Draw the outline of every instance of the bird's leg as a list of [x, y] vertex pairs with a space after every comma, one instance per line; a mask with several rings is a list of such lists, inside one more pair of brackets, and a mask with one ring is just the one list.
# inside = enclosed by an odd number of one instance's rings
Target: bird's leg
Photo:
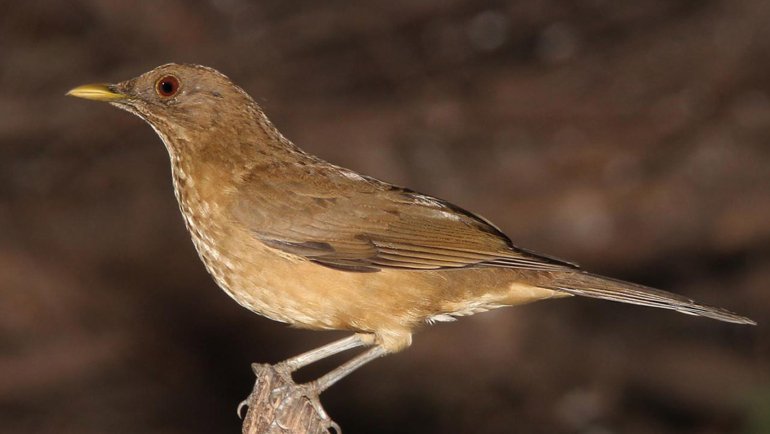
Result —
[[[356, 334], [296, 356], [274, 365], [275, 370], [281, 375], [285, 375], [286, 385], [273, 389], [271, 395], [276, 396], [282, 396], [278, 409], [293, 405], [296, 399], [306, 398], [313, 407], [320, 418], [325, 421], [337, 432], [341, 432], [339, 428], [330, 418], [320, 403], [319, 394], [344, 377], [370, 361], [388, 353], [386, 349], [378, 345], [357, 356], [314, 381], [298, 385], [294, 383], [291, 377], [291, 373], [307, 365], [347, 350], [363, 346], [370, 346], [375, 344], [375, 338], [373, 334]], [[242, 407], [247, 406], [251, 395], [239, 405], [237, 411], [240, 417]]]
[[[363, 346], [369, 346], [374, 344], [375, 340], [374, 335], [370, 334], [354, 334], [354, 335], [344, 338], [285, 360], [272, 366], [278, 374], [283, 376], [287, 384], [291, 385], [295, 384], [291, 377], [291, 373], [305, 366], [347, 350]], [[318, 393], [315, 388], [300, 384], [301, 394], [308, 393], [308, 397], [311, 401], [315, 400], [314, 405], [322, 417], [328, 418], [318, 402]], [[247, 406], [250, 395], [238, 405], [237, 412], [240, 418], [242, 409]], [[291, 386], [283, 386], [273, 390], [274, 394], [283, 392], [284, 389]], [[320, 390], [325, 390], [330, 384]]]
[[[321, 419], [328, 421], [331, 425], [333, 423], [321, 405], [319, 397], [320, 394], [338, 381], [369, 362], [388, 353], [384, 347], [377, 345], [324, 375], [316, 380], [299, 385], [295, 392], [299, 395], [307, 398]], [[339, 433], [341, 432], [338, 426], [329, 425], [334, 427], [335, 431]], [[287, 401], [291, 401], [294, 397], [289, 397]]]
[[314, 381], [306, 384], [318, 395], [334, 384], [357, 369], [369, 362], [385, 355], [389, 352], [383, 347], [378, 345], [368, 350], [331, 371]]
[[[308, 404], [312, 405], [318, 417], [328, 425], [327, 427], [341, 434], [340, 428], [328, 415], [320, 402], [319, 395], [331, 386], [365, 364], [389, 353], [383, 346], [377, 345], [329, 372], [316, 380], [296, 386], [291, 377], [291, 372], [325, 358], [346, 350], [362, 346], [370, 346], [375, 344], [375, 335], [356, 334], [286, 360], [273, 366], [264, 365], [284, 378], [285, 384], [276, 388], [271, 391], [271, 396], [280, 397], [276, 403], [278, 413], [283, 413], [288, 408], [293, 408], [298, 399], [307, 399]], [[237, 411], [240, 417], [242, 407], [248, 406], [248, 402], [256, 392], [253, 391], [251, 395], [239, 405]]]
[[338, 340], [318, 348], [309, 351], [288, 359], [276, 365], [278, 369], [284, 368], [290, 373], [318, 361], [344, 351], [362, 346], [370, 346], [374, 344], [374, 335], [368, 334], [354, 334], [352, 336]]

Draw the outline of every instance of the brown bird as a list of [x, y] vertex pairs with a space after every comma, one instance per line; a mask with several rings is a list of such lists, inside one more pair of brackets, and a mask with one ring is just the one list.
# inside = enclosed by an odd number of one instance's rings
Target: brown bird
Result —
[[187, 228], [203, 263], [218, 285], [239, 304], [258, 314], [302, 328], [348, 330], [356, 334], [281, 363], [289, 372], [331, 355], [360, 346], [373, 347], [310, 384], [318, 393], [369, 360], [408, 348], [415, 330], [426, 323], [446, 321], [496, 308], [575, 295], [667, 309], [739, 324], [756, 324], [751, 320], [720, 308], [706, 306], [679, 295], [582, 271], [577, 265], [517, 247], [491, 222], [448, 202], [335, 166], [296, 147], [275, 128], [252, 98], [217, 70], [197, 65], [168, 64], [118, 84], [84, 85], [68, 91], [68, 95], [109, 103], [143, 118], [159, 134], [170, 156], [174, 189]]

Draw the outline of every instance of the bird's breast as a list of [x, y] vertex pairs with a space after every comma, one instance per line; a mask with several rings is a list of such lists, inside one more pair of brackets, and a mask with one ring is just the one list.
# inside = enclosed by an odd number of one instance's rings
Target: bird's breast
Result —
[[223, 216], [223, 199], [216, 195], [206, 194], [205, 178], [196, 175], [190, 165], [176, 158], [172, 158], [172, 177], [174, 190], [185, 225], [201, 260], [218, 285], [232, 297], [237, 299], [231, 291], [231, 278], [236, 269], [236, 265], [223, 246], [229, 235], [229, 229]]

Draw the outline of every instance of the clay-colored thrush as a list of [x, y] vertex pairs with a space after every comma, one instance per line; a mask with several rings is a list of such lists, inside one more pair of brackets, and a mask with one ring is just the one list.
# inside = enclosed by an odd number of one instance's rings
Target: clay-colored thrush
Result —
[[198, 65], [168, 64], [119, 84], [84, 85], [71, 90], [68, 95], [109, 103], [143, 118], [159, 134], [170, 156], [174, 189], [186, 225], [203, 263], [218, 285], [239, 304], [258, 314], [302, 328], [348, 330], [355, 335], [282, 362], [289, 372], [336, 353], [360, 346], [373, 347], [312, 383], [319, 393], [356, 368], [377, 357], [405, 349], [411, 344], [413, 332], [421, 325], [533, 301], [576, 295], [655, 307], [741, 324], [755, 324], [752, 320], [723, 309], [702, 305], [682, 296], [585, 272], [573, 264], [519, 248], [491, 222], [448, 202], [353, 172], [306, 153], [283, 136], [249, 95], [216, 70]]

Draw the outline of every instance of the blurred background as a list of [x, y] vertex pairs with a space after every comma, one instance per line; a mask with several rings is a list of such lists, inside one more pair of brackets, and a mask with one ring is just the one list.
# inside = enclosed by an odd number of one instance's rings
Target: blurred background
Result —
[[[244, 311], [213, 284], [196, 256], [173, 197], [167, 153], [149, 125], [110, 106], [64, 97], [66, 90], [83, 83], [123, 81], [165, 62], [194, 62], [218, 68], [254, 96], [285, 135], [305, 149], [335, 163], [450, 200], [494, 220], [518, 245], [575, 261], [590, 270], [667, 289], [750, 316], [761, 325], [743, 327], [661, 311], [592, 300], [569, 299], [500, 310], [422, 330], [410, 350], [372, 363], [323, 394], [324, 406], [348, 433], [770, 433], [770, 25], [770, 3], [763, 0], [519, 1], [422, 0], [350, 1], [223, 0], [147, 2], [80, 0], [65, 2], [35, 0], [0, 4], [0, 427], [7, 433], [236, 433], [241, 427], [234, 409], [254, 385], [250, 362], [274, 362], [338, 338], [340, 334], [295, 330]], [[344, 357], [301, 373], [306, 380], [341, 362]]]

